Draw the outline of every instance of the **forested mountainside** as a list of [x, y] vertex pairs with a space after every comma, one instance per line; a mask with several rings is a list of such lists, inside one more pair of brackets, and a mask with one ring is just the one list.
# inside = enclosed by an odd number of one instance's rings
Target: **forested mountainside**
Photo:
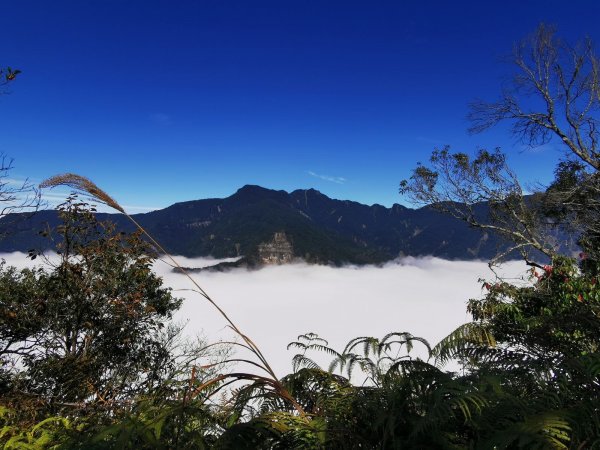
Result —
[[[498, 252], [499, 240], [429, 207], [412, 209], [396, 204], [389, 208], [377, 204], [370, 206], [347, 200], [343, 201], [332, 199], [313, 189], [294, 191], [290, 193], [247, 185], [229, 197], [221, 199], [204, 199], [177, 203], [164, 209], [134, 216], [169, 252], [190, 257], [211, 255], [218, 258], [245, 255], [250, 262], [261, 262], [259, 247], [272, 242], [277, 233], [284, 233], [293, 257], [316, 263], [380, 263], [403, 255], [410, 256], [430, 255], [452, 259], [488, 259]], [[0, 242], [0, 252], [43, 250], [53, 244], [39, 232], [53, 228], [59, 221], [55, 211], [45, 210], [32, 215], [12, 214], [0, 220], [0, 231], [6, 235]], [[100, 219], [114, 221], [121, 230], [132, 231], [132, 224], [121, 214], [98, 214]], [[487, 205], [481, 204], [479, 208], [482, 216], [486, 215]]]

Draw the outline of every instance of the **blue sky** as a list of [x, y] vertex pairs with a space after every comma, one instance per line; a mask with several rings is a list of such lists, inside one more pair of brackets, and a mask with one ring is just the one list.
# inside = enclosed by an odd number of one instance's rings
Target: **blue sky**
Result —
[[0, 96], [0, 151], [16, 159], [11, 177], [36, 181], [67, 171], [87, 176], [133, 212], [166, 206], [178, 201], [230, 195], [246, 183], [287, 190], [313, 187], [332, 197], [388, 205], [403, 201], [397, 193], [399, 181], [407, 176], [418, 161], [426, 161], [433, 148], [447, 144], [462, 152], [501, 146], [518, 173], [527, 181], [548, 182], [560, 153], [558, 144], [529, 150], [500, 128], [475, 136], [467, 135], [467, 104], [477, 97], [494, 100], [511, 69], [500, 58], [510, 53], [513, 44], [532, 31], [541, 21], [557, 25], [560, 35], [572, 41], [587, 35], [599, 43], [600, 1], [422, 1], [236, 1], [36, 1], [22, 0], [3, 4], [1, 18], [0, 65], [16, 67], [23, 71], [8, 95]]

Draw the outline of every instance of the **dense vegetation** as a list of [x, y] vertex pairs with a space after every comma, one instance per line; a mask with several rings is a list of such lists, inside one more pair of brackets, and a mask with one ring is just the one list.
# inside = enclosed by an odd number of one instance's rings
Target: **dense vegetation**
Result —
[[[374, 264], [389, 261], [401, 254], [408, 256], [432, 255], [448, 259], [490, 259], [500, 244], [493, 234], [472, 228], [463, 222], [427, 206], [417, 209], [407, 208], [397, 204], [390, 208], [379, 205], [368, 206], [355, 202], [332, 199], [315, 190], [297, 190], [290, 193], [249, 185], [241, 188], [230, 197], [219, 199], [206, 199], [177, 203], [161, 210], [132, 215], [134, 219], [154, 236], [169, 253], [190, 257], [202, 256], [233, 257], [244, 255], [244, 260], [239, 265], [253, 265], [257, 260], [259, 244], [272, 240], [275, 233], [284, 231], [292, 246], [294, 256], [312, 263], [331, 264]], [[60, 222], [55, 210], [43, 210], [34, 215], [14, 214], [0, 219], [0, 232], [10, 232], [0, 242], [0, 252], [25, 251], [32, 249], [51, 249], [53, 243], [38, 235], [37, 231], [48, 225], [55, 226]], [[134, 225], [120, 214], [100, 214], [101, 219], [113, 221], [121, 231], [134, 231]], [[486, 203], [479, 206], [481, 216], [485, 216]]]
[[[481, 281], [486, 295], [468, 302], [472, 320], [432, 348], [424, 339], [400, 331], [380, 338], [358, 336], [339, 351], [315, 334], [305, 334], [289, 345], [297, 350], [293, 373], [276, 380], [260, 350], [220, 311], [241, 339], [236, 345], [249, 351], [252, 371], [228, 372], [227, 366], [198, 364], [199, 356], [218, 358], [214, 346], [175, 346], [177, 331], [163, 326], [179, 303], [150, 270], [152, 249], [140, 236], [144, 229], [125, 236], [99, 220], [74, 196], [61, 209], [60, 263], [43, 269], [18, 271], [4, 266], [0, 280], [1, 420], [0, 441], [5, 448], [110, 448], [387, 449], [600, 448], [600, 283], [598, 183], [600, 155], [595, 114], [600, 103], [600, 72], [589, 42], [572, 48], [561, 43], [550, 28], [543, 27], [514, 51], [518, 71], [513, 91], [506, 91], [499, 102], [473, 104], [475, 132], [505, 120], [513, 122], [517, 134], [534, 144], [555, 135], [565, 144], [565, 160], [557, 165], [555, 181], [546, 190], [527, 198], [501, 152], [480, 151], [475, 158], [445, 149], [434, 151], [429, 166], [419, 165], [400, 189], [418, 202], [428, 202], [476, 227], [494, 229], [531, 265], [530, 282], [517, 284], [502, 279]], [[89, 181], [71, 174], [52, 178], [46, 185], [67, 184], [121, 210], [118, 204]], [[565, 232], [575, 237], [581, 249], [579, 256], [563, 254]], [[490, 202], [490, 218], [481, 221], [472, 206], [483, 200]], [[313, 352], [324, 352], [332, 357], [330, 368], [320, 368], [313, 359]], [[423, 346], [431, 357], [426, 361], [411, 357], [412, 346]], [[527, 100], [533, 93], [542, 97], [544, 109], [530, 110]], [[443, 371], [445, 362], [459, 361], [459, 372]], [[217, 305], [198, 287], [199, 292], [218, 309]]]

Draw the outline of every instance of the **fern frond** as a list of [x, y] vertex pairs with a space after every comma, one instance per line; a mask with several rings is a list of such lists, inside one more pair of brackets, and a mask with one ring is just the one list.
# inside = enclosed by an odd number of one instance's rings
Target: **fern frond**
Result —
[[367, 336], [361, 336], [352, 339], [348, 342], [344, 349], [342, 353], [347, 354], [352, 353], [356, 346], [363, 345], [363, 355], [368, 356], [369, 352], [372, 350], [376, 352], [379, 346], [379, 340], [373, 337]]
[[302, 354], [298, 354], [293, 357], [292, 362], [293, 371], [296, 372], [302, 368], [315, 369], [320, 369], [320, 366], [315, 361], [308, 357]]
[[487, 348], [496, 346], [496, 342], [490, 331], [483, 326], [474, 322], [470, 322], [460, 326], [437, 344], [433, 349], [432, 354], [436, 357], [436, 362], [442, 366], [455, 357], [461, 354], [461, 352], [473, 346], [482, 346]]
[[572, 430], [566, 419], [558, 412], [546, 412], [541, 414], [526, 417], [523, 421], [516, 423], [512, 426], [495, 434], [489, 441], [486, 441], [482, 448], [506, 448], [516, 445], [522, 448], [540, 448], [567, 449], [570, 441], [569, 431]]

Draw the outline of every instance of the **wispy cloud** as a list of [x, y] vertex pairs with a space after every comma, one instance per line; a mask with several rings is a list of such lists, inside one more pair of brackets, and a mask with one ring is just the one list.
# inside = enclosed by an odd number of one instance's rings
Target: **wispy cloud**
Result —
[[520, 153], [539, 153], [552, 152], [556, 152], [560, 151], [560, 146], [555, 143], [551, 142], [540, 145], [522, 145], [520, 148]]
[[[66, 201], [67, 197], [72, 193], [69, 191], [44, 191], [42, 197], [48, 207], [52, 208]], [[125, 210], [130, 213], [147, 212], [160, 209], [163, 207], [155, 206], [131, 205], [122, 205]], [[97, 206], [98, 212], [104, 212], [113, 213], [116, 211], [103, 204], [98, 203], [96, 200], [86, 198], [85, 196], [81, 196], [82, 200]]]
[[124, 209], [128, 212], [147, 212], [162, 209], [162, 207], [154, 206], [150, 206], [130, 205], [122, 205]]
[[342, 177], [333, 176], [318, 174], [312, 171], [308, 171], [307, 173], [312, 176], [323, 180], [339, 184], [343, 184], [347, 181], [346, 178]]
[[14, 187], [21, 187], [25, 185], [33, 185], [34, 183], [29, 179], [25, 179], [27, 178], [21, 179], [13, 178], [5, 177], [7, 178], [2, 178], [2, 182], [9, 186]]
[[[42, 190], [42, 208], [53, 208], [65, 202], [67, 198], [73, 191], [59, 188], [50, 190], [46, 189]], [[24, 178], [7, 178], [0, 180], [8, 186], [17, 189], [25, 185], [29, 185], [37, 187], [39, 180], [35, 180]], [[11, 203], [5, 203], [5, 206], [17, 206], [25, 203], [32, 198], [33, 193], [28, 190], [24, 192], [15, 192], [14, 199]], [[121, 205], [129, 213], [139, 213], [148, 212], [164, 208], [164, 206], [125, 205]], [[98, 212], [106, 212], [110, 213], [115, 211], [106, 205], [100, 204], [94, 199], [89, 199], [80, 194], [80, 198], [88, 203], [96, 205]]]

